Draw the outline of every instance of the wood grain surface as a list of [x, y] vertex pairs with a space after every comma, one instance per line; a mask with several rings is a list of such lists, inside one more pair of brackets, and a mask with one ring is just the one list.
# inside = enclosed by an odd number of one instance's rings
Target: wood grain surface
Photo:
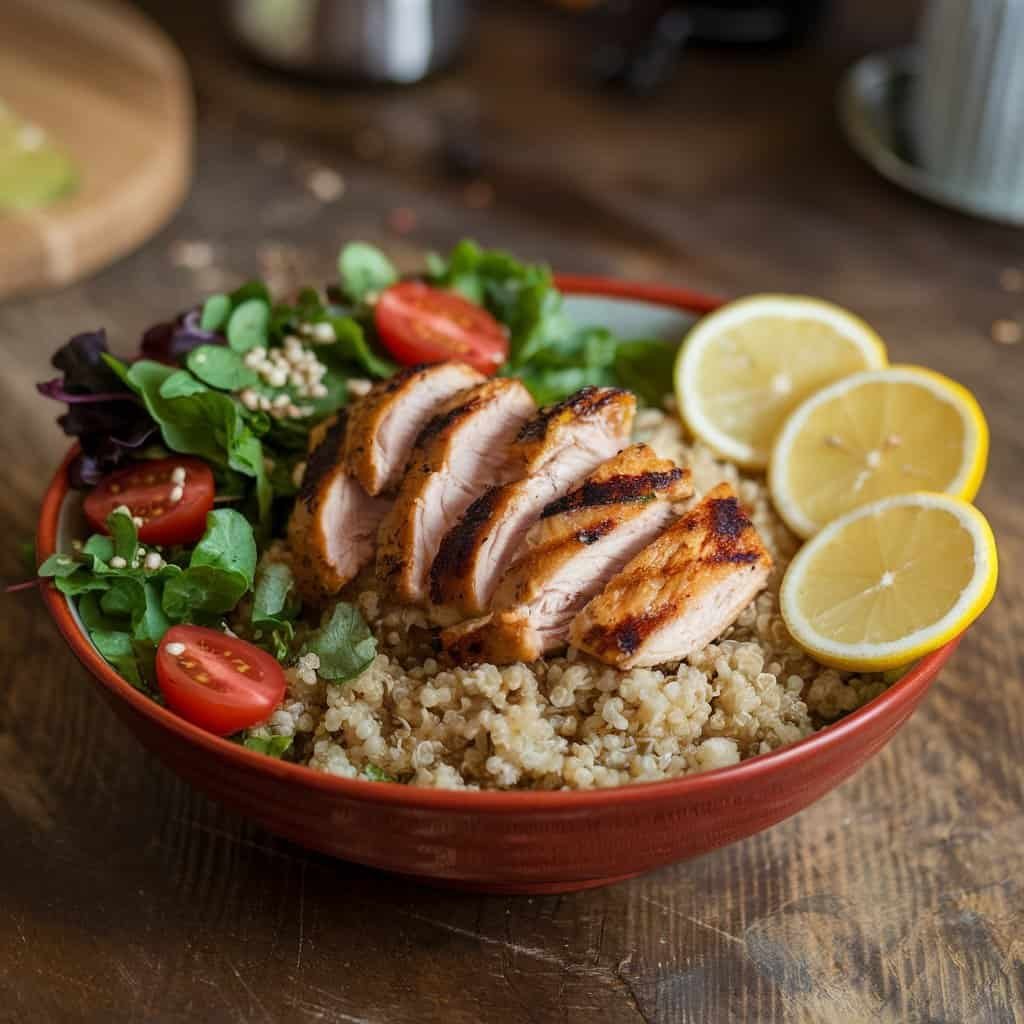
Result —
[[1024, 265], [1024, 235], [930, 206], [885, 184], [851, 154], [837, 130], [832, 101], [841, 72], [857, 54], [907, 40], [916, 6], [894, 0], [837, 4], [819, 47], [780, 57], [690, 53], [666, 93], [642, 104], [589, 92], [571, 74], [584, 44], [568, 21], [526, 5], [491, 5], [463, 68], [413, 91], [328, 92], [257, 71], [211, 30], [203, 3], [152, 6], [187, 49], [200, 90], [199, 176], [192, 197], [169, 228], [127, 261], [59, 294], [0, 306], [3, 491], [0, 495], [1, 573], [18, 577], [17, 539], [31, 535], [39, 497], [63, 447], [50, 407], [32, 393], [53, 348], [73, 332], [102, 325], [127, 350], [148, 323], [241, 276], [266, 271], [281, 287], [304, 276], [328, 277], [339, 241], [357, 235], [386, 245], [406, 263], [467, 233], [567, 269], [678, 283], [723, 293], [782, 288], [825, 296], [858, 310], [882, 332], [894, 359], [924, 363], [955, 376], [979, 395], [993, 428], [990, 473], [978, 499], [999, 538], [1003, 571], [998, 596], [909, 724], [857, 777], [795, 819], [738, 845], [609, 889], [556, 898], [482, 898], [434, 891], [301, 851], [210, 805], [133, 744], [72, 659], [32, 593], [5, 597], [0, 622], [0, 1021], [266, 1021], [394, 1024], [556, 1021], [1008, 1024], [1024, 1020], [1024, 690], [1022, 686], [1024, 447], [1021, 440], [1024, 345], [997, 345], [989, 335], [993, 320], [1024, 316], [1024, 296], [999, 285], [1004, 268]]
[[182, 59], [169, 41], [133, 8], [114, 0], [57, 0], [43, 4], [32, 0], [5, 0], [0, 6], [0, 98], [23, 118], [41, 126], [73, 159], [80, 179], [73, 193], [41, 209], [16, 213], [0, 213], [0, 297], [66, 284], [104, 266], [137, 246], [167, 221], [184, 197], [191, 171], [192, 109], [190, 89]]

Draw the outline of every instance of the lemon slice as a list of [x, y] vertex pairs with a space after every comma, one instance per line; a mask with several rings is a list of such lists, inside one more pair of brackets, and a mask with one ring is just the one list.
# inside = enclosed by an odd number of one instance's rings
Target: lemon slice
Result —
[[942, 492], [971, 501], [984, 475], [988, 449], [988, 427], [978, 403], [965, 388], [938, 373], [918, 367], [898, 366], [855, 374], [834, 383], [807, 399], [786, 419], [773, 448], [768, 482], [775, 507], [792, 531], [807, 538], [830, 521], [863, 504], [895, 494], [921, 490]]
[[886, 366], [886, 350], [880, 338], [859, 318], [837, 306], [812, 298], [788, 295], [755, 295], [729, 303], [700, 320], [686, 337], [675, 364], [676, 399], [689, 430], [723, 456], [752, 469], [766, 466], [774, 438], [789, 412], [806, 397], [835, 380], [861, 370]]
[[994, 593], [997, 576], [997, 553], [991, 529], [982, 514], [969, 503], [947, 495], [919, 492], [886, 498], [861, 507], [832, 522], [802, 547], [787, 569], [780, 590], [780, 610], [793, 639], [822, 663], [845, 669], [864, 671], [884, 670], [903, 665], [935, 649], [962, 632], [985, 608]]

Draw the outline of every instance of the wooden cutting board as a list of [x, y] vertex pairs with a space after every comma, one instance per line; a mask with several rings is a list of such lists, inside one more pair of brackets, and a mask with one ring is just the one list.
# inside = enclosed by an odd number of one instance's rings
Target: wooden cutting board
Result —
[[190, 177], [193, 115], [191, 91], [183, 59], [167, 38], [137, 11], [115, 0], [0, 0], [0, 100], [41, 128], [69, 153], [77, 165], [79, 181], [75, 192], [36, 211], [0, 214], [0, 298], [27, 291], [67, 284], [106, 265], [141, 244], [169, 219], [184, 198]]

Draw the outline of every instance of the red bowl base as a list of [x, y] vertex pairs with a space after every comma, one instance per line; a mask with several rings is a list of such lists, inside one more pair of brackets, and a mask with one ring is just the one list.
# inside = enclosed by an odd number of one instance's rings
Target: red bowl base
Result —
[[401, 874], [397, 876], [412, 883], [419, 884], [432, 888], [474, 894], [497, 895], [520, 895], [533, 896], [566, 894], [609, 886], [638, 877], [644, 872], [637, 872], [593, 879], [541, 882], [530, 882], [526, 881], [502, 883], [463, 879], [449, 879], [411, 874]]

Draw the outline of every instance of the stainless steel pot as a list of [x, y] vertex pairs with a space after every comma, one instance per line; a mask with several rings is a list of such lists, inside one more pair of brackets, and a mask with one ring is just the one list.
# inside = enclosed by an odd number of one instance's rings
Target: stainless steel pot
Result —
[[309, 74], [407, 84], [419, 80], [454, 57], [463, 41], [468, 17], [467, 0], [227, 0], [227, 20], [238, 41], [257, 58], [276, 67]]

